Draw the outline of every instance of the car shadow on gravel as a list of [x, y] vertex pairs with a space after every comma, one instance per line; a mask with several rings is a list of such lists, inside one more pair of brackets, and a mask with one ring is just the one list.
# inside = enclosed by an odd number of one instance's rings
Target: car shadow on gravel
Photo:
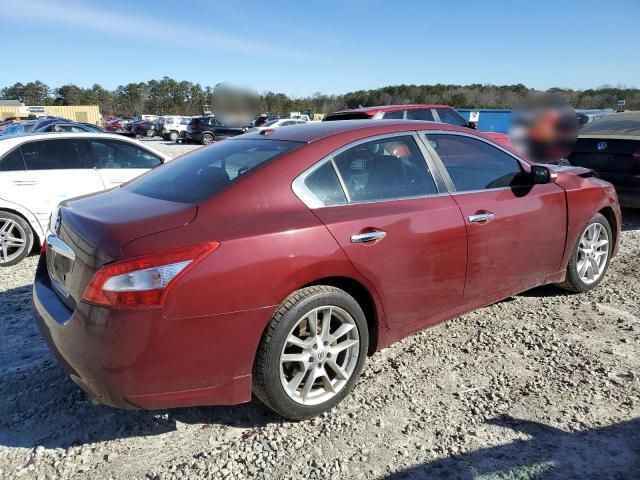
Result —
[[640, 418], [617, 423], [610, 426], [575, 432], [568, 432], [540, 423], [517, 419], [507, 416], [487, 420], [488, 424], [511, 429], [529, 435], [530, 439], [478, 450], [437, 460], [394, 473], [384, 478], [392, 480], [443, 479], [469, 480], [528, 479], [544, 480], [577, 478], [602, 479], [637, 479], [640, 471]]
[[0, 292], [0, 446], [34, 448], [41, 445], [50, 448], [66, 448], [70, 446], [138, 436], [151, 436], [164, 434], [181, 428], [180, 424], [199, 425], [203, 428], [212, 425], [220, 425], [238, 428], [256, 428], [271, 423], [281, 423], [282, 419], [255, 400], [250, 403], [236, 406], [217, 406], [151, 411], [127, 411], [91, 404], [86, 394], [72, 382], [55, 360], [42, 339], [32, 318], [30, 304], [32, 287], [28, 285]]

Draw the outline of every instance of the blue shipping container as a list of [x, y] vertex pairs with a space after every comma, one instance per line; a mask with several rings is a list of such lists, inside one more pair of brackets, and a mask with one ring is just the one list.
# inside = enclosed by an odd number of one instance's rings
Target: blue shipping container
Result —
[[468, 122], [470, 117], [471, 112], [479, 112], [479, 117], [477, 125], [479, 131], [491, 132], [508, 133], [511, 123], [511, 110], [505, 109], [456, 109]]

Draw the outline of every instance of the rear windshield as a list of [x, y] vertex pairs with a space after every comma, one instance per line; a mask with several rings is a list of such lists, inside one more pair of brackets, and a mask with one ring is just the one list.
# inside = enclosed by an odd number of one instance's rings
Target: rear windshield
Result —
[[640, 135], [640, 114], [614, 114], [598, 119], [580, 129], [580, 134], [588, 134], [592, 135], [603, 134], [610, 134], [638, 136]]
[[250, 172], [266, 162], [294, 149], [302, 144], [297, 142], [262, 139], [223, 140], [212, 146], [196, 150], [149, 172], [123, 187], [137, 194], [169, 201], [185, 203], [199, 203], [219, 192], [242, 176]]

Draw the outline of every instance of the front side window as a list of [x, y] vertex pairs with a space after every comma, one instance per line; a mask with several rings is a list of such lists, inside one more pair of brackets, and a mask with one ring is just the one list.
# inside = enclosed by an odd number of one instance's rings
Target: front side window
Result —
[[22, 154], [27, 170], [46, 170], [69, 169], [87, 169], [93, 167], [84, 156], [81, 145], [81, 140], [73, 139], [57, 139], [53, 140], [49, 140], [30, 142], [21, 146]]
[[90, 154], [97, 168], [102, 169], [151, 169], [161, 164], [162, 160], [157, 156], [135, 145], [115, 140], [108, 140], [96, 139], [88, 141]]
[[0, 161], [0, 171], [25, 171], [25, 166], [19, 149], [16, 149], [11, 152], [3, 157]]
[[199, 203], [214, 195], [265, 163], [294, 149], [303, 144], [297, 142], [262, 139], [240, 139], [238, 140], [225, 140], [207, 148], [198, 149], [162, 166], [138, 178], [124, 187], [135, 193], [164, 200], [185, 203]]
[[458, 112], [451, 108], [437, 108], [436, 111], [442, 123], [445, 123], [458, 126], [468, 126], [465, 120]]
[[360, 202], [407, 198], [428, 195], [437, 193], [437, 189], [426, 162], [412, 136], [396, 136], [357, 145], [336, 156], [334, 161], [343, 180], [351, 201]]
[[484, 141], [461, 135], [443, 134], [426, 134], [427, 139], [442, 161], [447, 170], [456, 190], [460, 192], [481, 190], [495, 188], [511, 187], [521, 185], [524, 178], [522, 169], [518, 160], [508, 154]]

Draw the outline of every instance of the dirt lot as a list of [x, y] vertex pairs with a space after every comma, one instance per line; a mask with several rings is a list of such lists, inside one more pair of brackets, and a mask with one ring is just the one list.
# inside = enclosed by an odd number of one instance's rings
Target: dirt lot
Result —
[[[155, 479], [184, 478], [394, 478], [528, 479], [537, 478], [640, 479], [640, 213], [626, 212], [621, 252], [614, 260], [605, 282], [590, 294], [568, 295], [548, 286], [533, 290], [408, 338], [370, 358], [355, 392], [328, 416], [300, 423], [284, 422], [255, 401], [243, 406], [194, 408], [151, 412], [127, 412], [92, 405], [56, 364], [33, 324], [30, 309], [30, 286], [37, 258], [0, 271], [0, 478]], [[149, 144], [172, 154], [191, 148], [152, 139]]]

